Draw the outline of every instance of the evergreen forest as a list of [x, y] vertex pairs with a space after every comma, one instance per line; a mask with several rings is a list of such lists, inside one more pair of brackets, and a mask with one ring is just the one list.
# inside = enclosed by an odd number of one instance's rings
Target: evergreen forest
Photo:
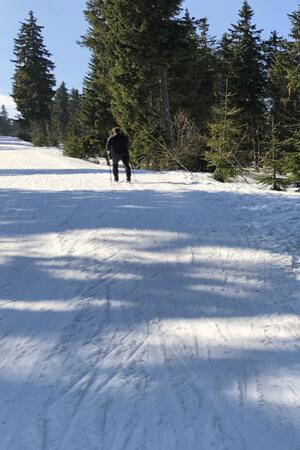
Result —
[[15, 134], [40, 146], [62, 146], [66, 155], [79, 158], [90, 159], [105, 155], [106, 141], [113, 127], [118, 126], [129, 136], [132, 166], [161, 170], [212, 171], [217, 180], [225, 182], [252, 170], [261, 174], [261, 181], [275, 190], [283, 189], [290, 183], [300, 181], [300, 7], [289, 14], [290, 30], [288, 37], [280, 36], [276, 29], [266, 38], [255, 23], [255, 12], [247, 1], [242, 2], [238, 20], [218, 39], [211, 35], [207, 18], [195, 18], [182, 8], [183, 0], [87, 0], [85, 11], [87, 30], [79, 43], [90, 50], [90, 62], [87, 68], [82, 91], [67, 87], [64, 82], [57, 86], [54, 73], [55, 61], [44, 43], [43, 30], [32, 10], [22, 23], [14, 44], [14, 71], [12, 93], [20, 115], [17, 121], [10, 121], [3, 106], [0, 112], [0, 134]]

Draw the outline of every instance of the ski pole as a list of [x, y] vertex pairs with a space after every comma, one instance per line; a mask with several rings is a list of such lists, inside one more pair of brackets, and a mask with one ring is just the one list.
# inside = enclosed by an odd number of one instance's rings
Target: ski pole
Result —
[[110, 182], [112, 185], [112, 171], [111, 167], [110, 162], [108, 162], [110, 177]]
[[107, 164], [109, 166], [110, 180], [111, 185], [112, 183], [112, 170], [109, 158], [109, 153], [107, 152], [106, 156], [106, 160]]

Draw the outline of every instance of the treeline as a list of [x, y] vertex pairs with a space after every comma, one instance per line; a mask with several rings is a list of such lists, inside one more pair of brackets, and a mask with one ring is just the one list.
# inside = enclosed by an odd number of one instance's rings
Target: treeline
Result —
[[254, 12], [246, 0], [241, 7], [238, 21], [218, 40], [210, 35], [207, 18], [195, 19], [187, 11], [182, 15], [182, 0], [163, 0], [150, 2], [146, 0], [87, 0], [85, 14], [89, 27], [81, 43], [91, 50], [91, 59], [88, 74], [85, 79], [81, 96], [76, 90], [68, 91], [64, 83], [55, 91], [54, 66], [50, 54], [43, 43], [42, 30], [31, 11], [15, 42], [15, 58], [16, 68], [13, 84], [13, 95], [20, 113], [23, 132], [37, 145], [56, 145], [61, 142], [67, 155], [85, 158], [104, 154], [108, 131], [118, 124], [130, 136], [132, 157], [135, 165], [157, 169], [212, 170], [219, 181], [226, 181], [248, 168], [263, 169], [263, 181], [279, 189], [292, 180], [300, 180], [300, 8], [289, 15], [291, 26], [289, 37], [284, 39], [274, 30], [266, 41], [252, 20]]

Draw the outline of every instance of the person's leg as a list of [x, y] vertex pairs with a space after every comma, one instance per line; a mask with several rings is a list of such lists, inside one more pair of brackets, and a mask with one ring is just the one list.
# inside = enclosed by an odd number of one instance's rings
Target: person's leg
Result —
[[131, 181], [131, 168], [129, 162], [129, 155], [126, 155], [122, 157], [122, 161], [125, 167], [127, 181]]
[[113, 156], [113, 170], [114, 180], [117, 181], [119, 180], [119, 170], [118, 166], [119, 162], [119, 158], [118, 158], [115, 156]]

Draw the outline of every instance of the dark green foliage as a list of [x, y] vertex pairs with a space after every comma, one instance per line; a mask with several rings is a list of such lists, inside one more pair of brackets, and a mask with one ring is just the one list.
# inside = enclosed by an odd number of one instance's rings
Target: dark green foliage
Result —
[[[264, 53], [265, 57], [266, 76], [265, 89], [265, 101], [269, 112], [275, 120], [280, 120], [278, 114], [280, 109], [280, 105], [282, 93], [278, 83], [275, 82], [275, 71], [274, 73], [275, 65], [277, 60], [280, 56], [284, 48], [284, 41], [282, 37], [280, 37], [276, 31], [272, 31], [269, 39], [263, 42]], [[280, 76], [283, 74], [276, 74]]]
[[170, 114], [169, 68], [172, 64], [174, 59], [174, 49], [178, 40], [179, 25], [175, 18], [179, 10], [181, 0], [148, 2], [148, 1], [133, 0], [124, 4], [124, 0], [112, 0], [104, 5], [104, 13], [107, 20], [107, 29], [104, 35], [104, 42], [107, 52], [108, 74], [108, 87], [111, 97], [111, 110], [117, 122], [128, 132], [136, 131], [140, 126], [153, 128], [154, 123], [158, 134], [163, 134], [168, 143], [172, 143], [171, 119]]
[[7, 111], [5, 107], [5, 105], [2, 105], [0, 109], [0, 135], [6, 136], [10, 136], [12, 133], [13, 129], [13, 125], [11, 120], [9, 119]]
[[232, 65], [231, 76], [229, 79], [229, 90], [235, 94], [234, 100], [237, 107], [241, 109], [242, 114], [247, 118], [254, 118], [258, 115], [262, 114], [264, 110], [264, 85], [265, 77], [262, 50], [261, 32], [256, 30], [256, 26], [252, 22], [252, 18], [254, 13], [247, 1], [244, 1], [242, 8], [239, 13], [240, 19], [236, 25], [234, 25], [230, 31], [230, 40], [232, 51]]
[[50, 54], [46, 48], [43, 41], [42, 32], [43, 27], [38, 25], [32, 11], [30, 11], [28, 19], [21, 24], [21, 28], [17, 38], [15, 40], [14, 53], [15, 57], [14, 61], [16, 65], [13, 81], [12, 95], [16, 103], [18, 109], [22, 116], [23, 124], [32, 135], [34, 141], [43, 145], [47, 139], [48, 124], [51, 117], [51, 106], [54, 93], [53, 89], [55, 84], [55, 79], [53, 73], [54, 65], [50, 59]]
[[143, 135], [145, 128], [157, 137], [161, 136], [171, 145], [173, 141], [171, 111], [172, 97], [170, 93], [170, 75], [175, 60], [174, 49], [178, 48], [177, 44], [181, 28], [176, 16], [179, 11], [181, 0], [148, 2], [137, 0], [126, 2], [122, 0], [111, 0], [107, 2], [92, 0], [88, 2], [86, 15], [90, 25], [90, 29], [84, 39], [84, 43], [91, 48], [96, 66], [93, 89], [97, 94], [97, 100], [101, 104], [96, 108], [100, 113], [100, 117], [97, 121], [97, 133], [104, 127], [108, 118], [112, 125], [119, 124], [131, 138], [133, 152], [140, 160], [147, 151], [144, 140], [136, 138]]
[[228, 75], [229, 85], [229, 90], [233, 95], [234, 106], [240, 110], [240, 118], [241, 124], [246, 126], [247, 132], [247, 138], [244, 143], [248, 150], [248, 163], [254, 162], [257, 166], [259, 162], [260, 146], [260, 139], [261, 133], [264, 123], [265, 101], [265, 82], [266, 78], [263, 54], [263, 48], [261, 40], [261, 33], [252, 22], [254, 13], [247, 1], [244, 1], [243, 5], [239, 13], [240, 18], [236, 25], [233, 25], [229, 35], [230, 43], [227, 49], [229, 60], [231, 67]]
[[64, 141], [64, 155], [76, 158], [86, 159], [87, 155], [86, 155], [81, 134], [78, 130], [74, 129], [72, 129], [72, 133], [69, 133], [66, 137]]
[[63, 81], [57, 90], [56, 90], [52, 106], [52, 126], [55, 133], [57, 133], [58, 142], [62, 142], [65, 136], [68, 124], [70, 119], [69, 112], [69, 94], [64, 81]]
[[172, 66], [170, 64], [170, 99], [172, 111], [178, 111], [182, 111], [193, 118], [197, 126], [202, 132], [207, 129], [207, 123], [210, 117], [212, 105], [215, 99], [215, 88], [217, 61], [215, 49], [215, 40], [209, 36], [209, 28], [206, 17], [199, 20], [191, 18], [187, 11], [184, 16], [179, 22], [178, 47], [174, 53], [174, 60]]
[[116, 123], [111, 112], [111, 97], [109, 93], [107, 75], [108, 71], [107, 66], [107, 51], [104, 44], [104, 35], [107, 27], [105, 19], [103, 15], [104, 3], [102, 0], [88, 0], [85, 15], [89, 24], [89, 30], [83, 38], [83, 44], [91, 50], [92, 56], [89, 68], [89, 72], [84, 81], [83, 94], [80, 115], [80, 120], [83, 150], [86, 155], [99, 155], [104, 156], [105, 152], [105, 147], [109, 132]]
[[109, 109], [110, 107], [109, 98], [106, 87], [101, 80], [100, 66], [97, 62], [97, 58], [93, 57], [90, 64], [90, 70], [89, 75], [85, 78], [80, 116], [80, 120], [84, 134], [84, 145], [87, 155], [99, 155], [104, 156], [106, 143], [109, 131], [115, 124], [115, 122]]
[[69, 94], [68, 99], [68, 123], [73, 120], [74, 117], [79, 117], [82, 99], [82, 97], [77, 89], [72, 88]]
[[81, 109], [82, 97], [77, 89], [72, 89], [69, 96], [68, 106], [69, 120], [63, 142], [64, 154], [68, 156], [84, 159], [86, 156], [84, 152], [83, 139], [83, 131], [82, 126], [80, 120], [80, 115]]

